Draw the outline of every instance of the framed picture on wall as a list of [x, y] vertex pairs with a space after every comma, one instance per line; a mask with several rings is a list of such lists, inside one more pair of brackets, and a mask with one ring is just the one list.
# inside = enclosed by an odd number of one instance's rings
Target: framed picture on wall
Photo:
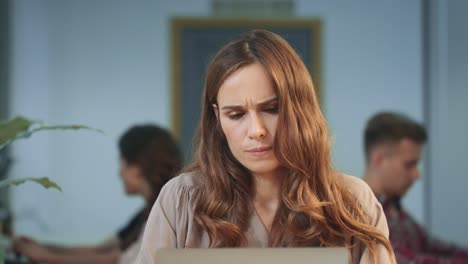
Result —
[[200, 118], [202, 93], [207, 65], [218, 50], [229, 41], [242, 34], [253, 29], [267, 29], [280, 35], [288, 41], [302, 58], [312, 77], [315, 87], [321, 102], [323, 95], [321, 73], [321, 24], [319, 19], [248, 19], [234, 18], [230, 19], [220, 18], [172, 18], [171, 23], [171, 59], [172, 129], [179, 140], [187, 162], [192, 152], [192, 140], [197, 128]]

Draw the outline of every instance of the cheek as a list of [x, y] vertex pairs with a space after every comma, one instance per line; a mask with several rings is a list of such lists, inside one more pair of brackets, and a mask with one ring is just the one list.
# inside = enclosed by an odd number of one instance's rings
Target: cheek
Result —
[[401, 170], [398, 165], [394, 160], [390, 160], [385, 164], [384, 171], [388, 184], [392, 185], [399, 184], [400, 181], [401, 183], [401, 174], [402, 174]]
[[235, 149], [240, 149], [244, 139], [245, 131], [244, 127], [242, 122], [233, 122], [230, 120], [221, 120], [221, 124], [223, 132], [228, 142], [230, 148], [232, 152], [235, 152]]
[[122, 179], [126, 179], [128, 174], [128, 170], [124, 168], [121, 168], [120, 171], [120, 176]]
[[137, 171], [135, 168], [125, 168], [127, 169], [123, 169], [121, 173], [121, 177], [123, 178], [125, 182], [130, 182], [136, 177], [138, 172]]
[[274, 115], [268, 114], [265, 119], [267, 121], [265, 121], [269, 134], [271, 134], [272, 138], [274, 138], [277, 129], [278, 119], [278, 115]]
[[410, 175], [408, 170], [404, 167], [400, 166], [399, 168], [398, 166], [396, 173], [398, 173], [399, 181], [402, 185], [407, 183], [408, 182], [410, 178], [409, 175]]
[[122, 179], [123, 181], [126, 185], [130, 183], [131, 183], [132, 179], [132, 175], [128, 174], [124, 174], [123, 176], [122, 174]]

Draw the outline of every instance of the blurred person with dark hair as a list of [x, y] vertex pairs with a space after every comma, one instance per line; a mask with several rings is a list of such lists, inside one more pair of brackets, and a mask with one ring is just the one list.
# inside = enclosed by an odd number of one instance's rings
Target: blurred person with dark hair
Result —
[[132, 126], [120, 138], [118, 144], [120, 156], [120, 175], [127, 195], [141, 195], [145, 200], [145, 207], [141, 210], [129, 221], [127, 225], [118, 231], [112, 238], [105, 242], [94, 246], [72, 247], [64, 247], [48, 245], [42, 245], [30, 238], [22, 237], [16, 240], [14, 247], [16, 251], [36, 262], [45, 263], [133, 263], [139, 248], [139, 238], [142, 233], [151, 208], [159, 194], [161, 187], [178, 172], [182, 164], [182, 157], [176, 142], [168, 131], [158, 126], [150, 124]]
[[368, 120], [364, 135], [364, 147], [367, 166], [364, 179], [369, 185], [381, 203], [388, 222], [390, 233], [390, 239], [396, 255], [398, 263], [468, 263], [468, 251], [447, 243], [430, 237], [427, 233], [402, 206], [400, 202], [411, 186], [420, 176], [418, 166], [421, 156], [421, 148], [427, 140], [427, 132], [422, 125], [402, 114], [389, 112], [383, 112], [375, 115]]

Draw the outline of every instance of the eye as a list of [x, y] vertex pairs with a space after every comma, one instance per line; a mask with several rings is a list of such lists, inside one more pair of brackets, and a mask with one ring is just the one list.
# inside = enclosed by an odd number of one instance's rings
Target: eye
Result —
[[228, 114], [228, 118], [232, 120], [237, 120], [243, 117], [244, 115], [244, 113], [238, 112], [234, 112], [236, 113], [232, 113]]
[[408, 161], [410, 162], [406, 162], [405, 165], [406, 169], [412, 169], [416, 167], [417, 167], [418, 163], [418, 161]]
[[269, 107], [264, 110], [266, 112], [270, 113], [275, 114], [279, 112], [279, 110], [278, 106], [271, 106], [273, 107]]

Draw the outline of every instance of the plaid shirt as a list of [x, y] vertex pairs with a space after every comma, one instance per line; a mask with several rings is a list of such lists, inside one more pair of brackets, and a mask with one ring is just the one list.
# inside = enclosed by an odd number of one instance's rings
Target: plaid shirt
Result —
[[468, 250], [460, 248], [445, 242], [431, 238], [421, 226], [401, 207], [399, 199], [386, 199], [382, 196], [376, 196], [381, 203], [388, 222], [390, 234], [390, 240], [395, 252], [396, 258], [399, 264], [413, 263], [430, 264], [443, 264], [447, 263], [458, 264], [468, 264]]

